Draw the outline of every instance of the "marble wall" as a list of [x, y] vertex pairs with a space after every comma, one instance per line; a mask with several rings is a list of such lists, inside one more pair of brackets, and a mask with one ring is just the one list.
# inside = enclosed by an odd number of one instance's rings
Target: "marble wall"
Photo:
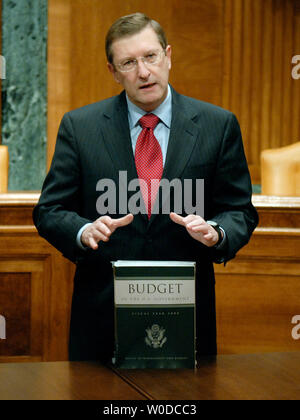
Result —
[[6, 79], [2, 81], [2, 144], [8, 145], [10, 158], [9, 177], [9, 190], [40, 190], [46, 171], [47, 83], [47, 0], [2, 0], [2, 54], [6, 60]]

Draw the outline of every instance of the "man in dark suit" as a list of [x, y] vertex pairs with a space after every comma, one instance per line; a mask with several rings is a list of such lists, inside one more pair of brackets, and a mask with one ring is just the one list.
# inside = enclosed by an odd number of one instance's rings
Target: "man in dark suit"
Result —
[[[106, 49], [109, 72], [125, 89], [120, 95], [67, 113], [61, 123], [52, 164], [43, 186], [41, 197], [34, 211], [34, 220], [40, 234], [77, 265], [74, 283], [70, 336], [70, 360], [98, 359], [106, 361], [112, 356], [114, 340], [113, 284], [111, 260], [168, 260], [197, 261], [197, 309], [197, 354], [216, 354], [216, 324], [213, 262], [225, 262], [233, 258], [238, 250], [247, 243], [257, 223], [257, 214], [251, 203], [251, 184], [238, 123], [233, 114], [215, 106], [178, 94], [168, 83], [171, 64], [171, 49], [159, 24], [142, 14], [134, 14], [120, 19], [111, 26], [106, 38]], [[132, 180], [143, 179], [144, 164], [151, 153], [141, 147], [143, 132], [149, 133], [155, 148], [156, 159], [150, 169], [161, 167], [162, 178], [170, 182], [177, 179], [182, 187], [182, 212], [178, 214], [178, 201], [172, 188], [164, 198], [161, 191], [157, 194], [158, 212], [153, 212], [153, 202], [143, 195], [147, 211], [131, 214], [119, 200], [121, 189], [128, 189], [128, 203], [135, 193], [127, 188]], [[110, 180], [115, 187], [115, 205], [106, 213], [97, 206], [100, 180]], [[189, 211], [197, 199], [197, 182], [200, 178], [204, 180], [204, 214], [193, 214]], [[157, 125], [150, 128], [141, 127], [140, 117], [157, 118]], [[170, 207], [169, 215], [162, 211], [162, 203], [167, 200]], [[188, 190], [184, 180], [192, 180], [192, 187]], [[121, 173], [126, 173], [126, 180], [119, 181]]]

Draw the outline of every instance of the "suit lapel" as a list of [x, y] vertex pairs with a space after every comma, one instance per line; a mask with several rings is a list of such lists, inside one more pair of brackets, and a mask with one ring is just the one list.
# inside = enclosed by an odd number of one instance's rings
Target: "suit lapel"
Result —
[[163, 178], [171, 180], [175, 178], [179, 178], [190, 157], [194, 147], [198, 133], [198, 129], [192, 120], [194, 114], [184, 106], [184, 100], [181, 100], [179, 95], [173, 90], [172, 116], [172, 120], [167, 153], [165, 166], [163, 174]]
[[[185, 98], [172, 89], [172, 119], [167, 154], [162, 178], [166, 179], [171, 182], [174, 178], [180, 178], [183, 171], [189, 160], [196, 143], [196, 140], [199, 133], [199, 130], [192, 120], [195, 116], [195, 112], [184, 99]], [[154, 214], [151, 217], [149, 227], [158, 215]], [[163, 203], [159, 203], [160, 213], [162, 208]], [[169, 199], [169, 197], [163, 197], [163, 201]]]
[[111, 158], [115, 166], [117, 172], [122, 171], [127, 171], [128, 180], [130, 180], [137, 177], [130, 135], [128, 120], [128, 113], [125, 95], [123, 91], [108, 108], [104, 114], [105, 121], [106, 123], [103, 128], [103, 138]]

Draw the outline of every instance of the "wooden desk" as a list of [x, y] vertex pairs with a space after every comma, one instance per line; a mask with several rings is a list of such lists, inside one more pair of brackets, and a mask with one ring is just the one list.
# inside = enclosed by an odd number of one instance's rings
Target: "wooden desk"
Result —
[[180, 371], [172, 370], [157, 371], [149, 370], [131, 371], [127, 370], [122, 372], [122, 376], [136, 385], [140, 389], [146, 391], [153, 399], [172, 400], [278, 400], [287, 400], [300, 399], [300, 352], [273, 353], [242, 355], [222, 355], [210, 360], [203, 360], [197, 370], [193, 371], [188, 370]]
[[0, 400], [111, 400], [116, 400], [120, 399], [129, 400], [140, 400], [145, 398], [142, 394], [129, 385], [111, 370], [95, 362], [44, 362], [26, 363], [10, 363], [0, 364]]
[[16, 363], [0, 364], [0, 400], [9, 399], [65, 399], [80, 400], [84, 399], [111, 400], [139, 400], [143, 399], [158, 400], [273, 400], [281, 399], [286, 400], [300, 399], [300, 352], [255, 354], [247, 355], [222, 355], [210, 360], [202, 360], [197, 370], [111, 370], [96, 363], [86, 362], [58, 362]]

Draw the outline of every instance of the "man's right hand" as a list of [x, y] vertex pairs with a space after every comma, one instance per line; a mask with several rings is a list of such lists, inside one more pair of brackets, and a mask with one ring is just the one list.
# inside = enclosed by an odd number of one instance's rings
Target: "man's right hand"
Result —
[[84, 230], [81, 236], [81, 241], [84, 246], [91, 248], [94, 250], [98, 250], [98, 242], [102, 241], [107, 242], [112, 234], [117, 228], [125, 226], [131, 223], [134, 218], [132, 214], [128, 214], [125, 216], [117, 219], [113, 219], [108, 216], [102, 216], [95, 221]]

